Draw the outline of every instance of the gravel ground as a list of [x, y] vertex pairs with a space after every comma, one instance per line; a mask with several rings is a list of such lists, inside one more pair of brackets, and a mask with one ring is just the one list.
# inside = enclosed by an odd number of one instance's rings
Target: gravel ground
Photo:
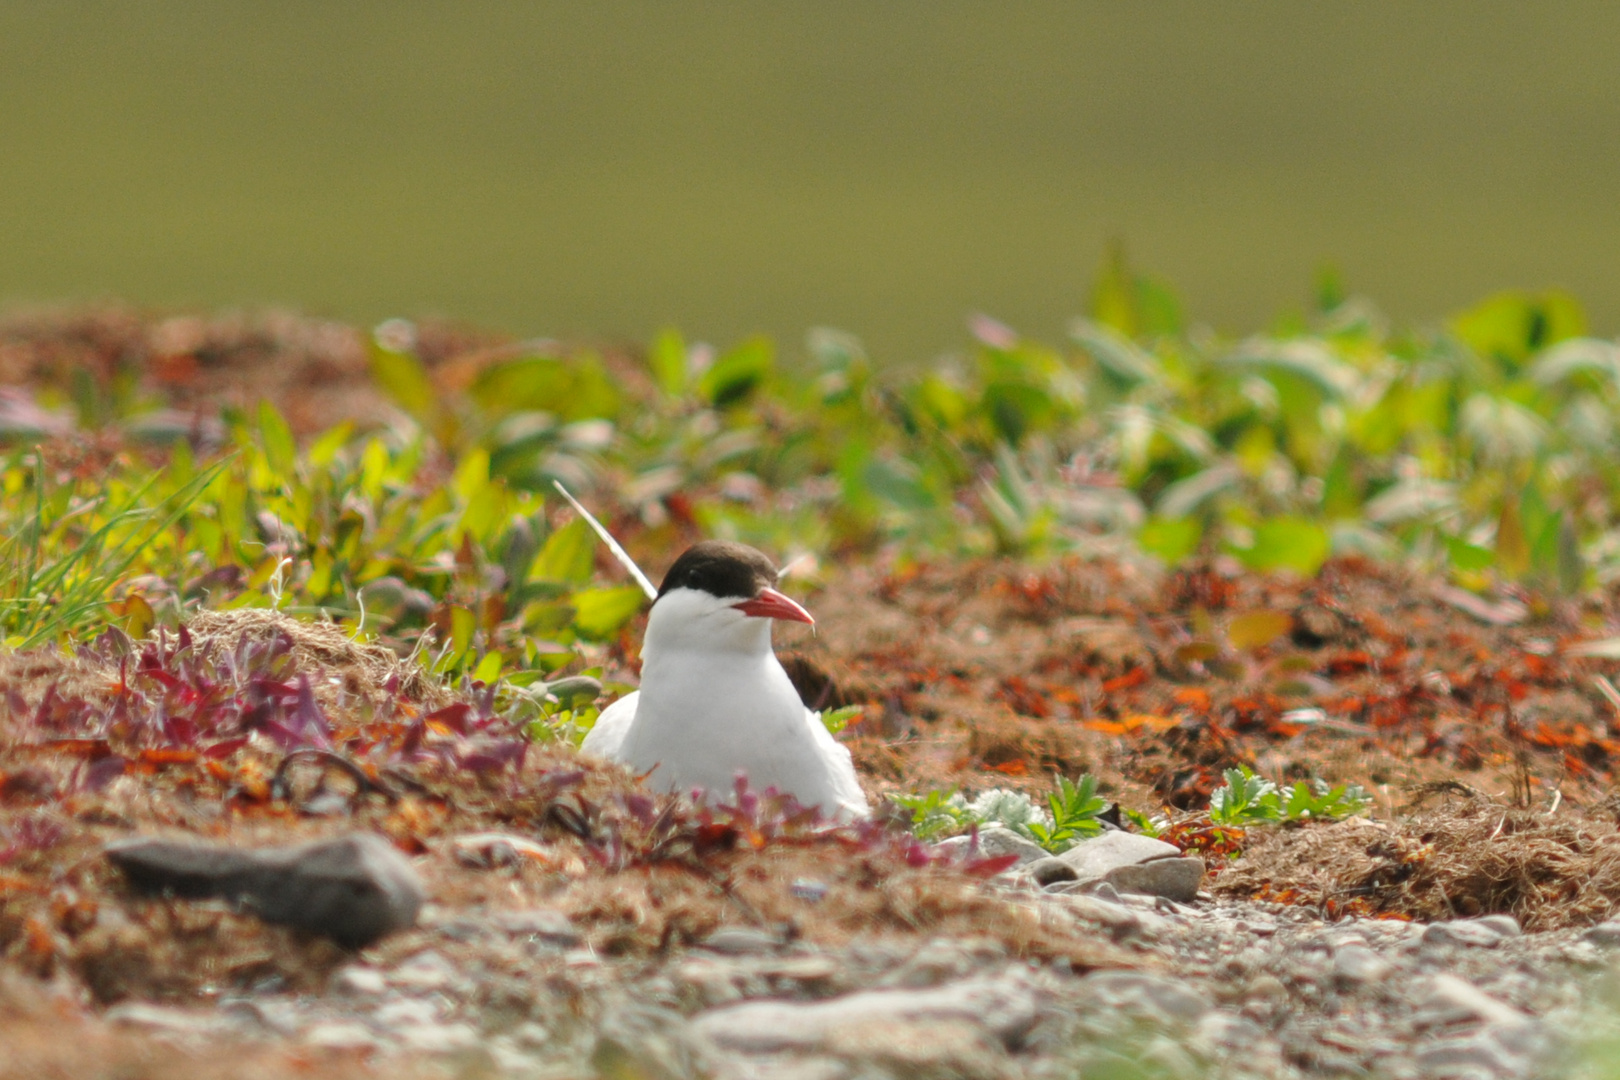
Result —
[[108, 1020], [202, 1047], [230, 1038], [289, 1041], [342, 1054], [440, 1063], [449, 1073], [519, 1077], [762, 1077], [780, 1080], [877, 1080], [884, 1077], [1004, 1077], [1141, 1076], [1502, 1078], [1542, 1076], [1571, 1070], [1577, 1038], [1592, 1036], [1591, 994], [1620, 943], [1620, 924], [1528, 935], [1507, 915], [1432, 924], [1356, 919], [1325, 923], [1303, 908], [1200, 898], [1185, 904], [1101, 888], [1089, 894], [1046, 891], [1016, 877], [990, 886], [1057, 919], [1073, 919], [1125, 949], [1138, 968], [1084, 972], [1015, 960], [990, 939], [858, 940], [840, 949], [816, 948], [746, 926], [724, 927], [698, 947], [653, 960], [605, 957], [583, 948], [577, 930], [554, 911], [486, 913], [428, 908], [407, 949], [377, 950], [339, 972], [325, 996], [291, 996], [272, 986], [201, 1009], [130, 1003], [109, 1010]]

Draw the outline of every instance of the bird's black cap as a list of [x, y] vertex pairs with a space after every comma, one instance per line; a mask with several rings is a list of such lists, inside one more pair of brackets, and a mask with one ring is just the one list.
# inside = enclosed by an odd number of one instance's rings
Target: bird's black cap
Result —
[[778, 571], [770, 559], [754, 548], [735, 542], [719, 540], [707, 540], [692, 546], [679, 557], [666, 574], [659, 590], [659, 597], [672, 590], [683, 587], [707, 592], [719, 598], [753, 598], [766, 588], [774, 588], [778, 579]]

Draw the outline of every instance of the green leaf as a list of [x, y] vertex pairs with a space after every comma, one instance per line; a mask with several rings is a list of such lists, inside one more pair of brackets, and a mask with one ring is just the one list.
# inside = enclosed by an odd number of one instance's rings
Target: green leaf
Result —
[[1460, 537], [1448, 536], [1444, 538], [1452, 567], [1465, 572], [1481, 571], [1495, 565], [1496, 555], [1490, 550], [1473, 544]]
[[262, 401], [259, 407], [259, 419], [262, 444], [269, 467], [279, 477], [286, 478], [292, 475], [296, 465], [297, 453], [296, 441], [288, 423], [269, 401]]
[[597, 538], [583, 518], [575, 518], [548, 537], [529, 572], [533, 580], [575, 584], [582, 584], [589, 581], [594, 565], [594, 546]]
[[1147, 520], [1137, 534], [1137, 543], [1142, 550], [1157, 557], [1173, 567], [1195, 552], [1203, 536], [1203, 524], [1198, 519], [1189, 517], [1177, 518], [1152, 517]]
[[582, 636], [598, 640], [610, 637], [615, 633], [639, 611], [647, 599], [639, 586], [612, 587], [587, 590], [577, 593], [570, 599], [575, 611], [574, 626]]
[[1307, 577], [1314, 575], [1330, 554], [1331, 544], [1328, 532], [1320, 523], [1296, 517], [1281, 517], [1265, 520], [1254, 528], [1254, 545], [1247, 549], [1239, 549], [1234, 552], [1244, 564], [1255, 570], [1288, 569]]
[[719, 357], [700, 379], [698, 389], [703, 398], [720, 409], [735, 404], [748, 397], [769, 379], [774, 369], [774, 345], [770, 338], [760, 335], [746, 339]]
[[426, 427], [432, 427], [438, 416], [438, 397], [425, 368], [415, 356], [386, 349], [374, 342], [371, 349], [371, 369], [374, 380], [410, 416]]
[[821, 714], [821, 719], [823, 724], [829, 732], [835, 735], [841, 733], [850, 722], [864, 713], [864, 706], [857, 704], [830, 710], [824, 710]]
[[489, 684], [495, 682], [500, 675], [503, 665], [503, 658], [500, 652], [492, 651], [485, 654], [472, 672], [472, 677], [476, 680]]
[[1538, 294], [1509, 291], [1495, 294], [1454, 318], [1451, 323], [1451, 330], [1481, 356], [1494, 358], [1511, 370], [1516, 369], [1532, 354], [1566, 339], [1583, 335], [1587, 326], [1585, 315], [1578, 301], [1563, 291], [1552, 290]]
[[687, 346], [679, 330], [672, 328], [666, 328], [658, 333], [648, 351], [647, 357], [649, 366], [659, 387], [667, 397], [677, 398], [685, 391], [687, 379]]
[[1508, 497], [1503, 503], [1498, 520], [1495, 545], [1496, 566], [1509, 579], [1519, 579], [1527, 574], [1531, 566], [1531, 548], [1520, 519], [1518, 498]]

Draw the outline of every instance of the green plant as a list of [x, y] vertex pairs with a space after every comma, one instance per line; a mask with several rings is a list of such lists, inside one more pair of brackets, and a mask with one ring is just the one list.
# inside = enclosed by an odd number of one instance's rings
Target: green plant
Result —
[[960, 795], [953, 789], [936, 789], [917, 795], [897, 795], [892, 797], [896, 804], [911, 813], [912, 832], [920, 841], [929, 841], [958, 832], [973, 822]]
[[1048, 804], [1051, 810], [1051, 825], [1031, 821], [1028, 827], [1029, 836], [1049, 852], [1060, 853], [1086, 838], [1100, 834], [1104, 830], [1100, 818], [1111, 804], [1096, 794], [1097, 780], [1088, 773], [1075, 782], [1061, 776], [1057, 777], [1058, 791], [1048, 794]]
[[1298, 822], [1316, 819], [1335, 820], [1361, 813], [1370, 805], [1371, 800], [1360, 786], [1352, 784], [1330, 787], [1320, 782], [1313, 786], [1298, 781], [1286, 790], [1255, 774], [1246, 765], [1224, 772], [1226, 783], [1212, 793], [1209, 811], [1210, 821], [1216, 825], [1238, 827], [1277, 822]]

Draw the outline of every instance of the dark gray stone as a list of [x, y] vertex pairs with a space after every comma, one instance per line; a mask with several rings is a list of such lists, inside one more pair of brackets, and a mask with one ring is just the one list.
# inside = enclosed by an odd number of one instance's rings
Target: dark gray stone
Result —
[[138, 890], [187, 898], [225, 897], [267, 921], [328, 938], [347, 948], [360, 948], [387, 934], [413, 925], [423, 901], [423, 888], [408, 859], [383, 838], [370, 834], [354, 834], [300, 845], [257, 849], [238, 849], [184, 841], [140, 839], [110, 845], [105, 853]]
[[1062, 882], [1078, 880], [1078, 873], [1071, 864], [1056, 856], [1048, 856], [1026, 864], [1020, 869], [1037, 884], [1044, 887]]

